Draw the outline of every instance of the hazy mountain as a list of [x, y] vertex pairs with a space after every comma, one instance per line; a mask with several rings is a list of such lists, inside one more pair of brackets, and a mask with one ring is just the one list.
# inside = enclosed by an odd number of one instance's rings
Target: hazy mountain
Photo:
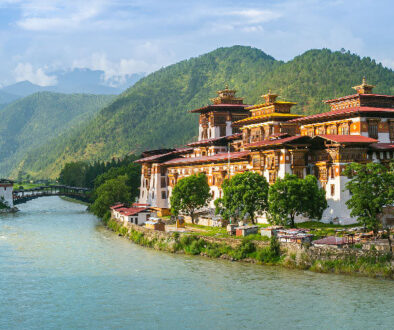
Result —
[[0, 90], [0, 108], [4, 107], [5, 105], [14, 101], [19, 98], [19, 96]]
[[394, 72], [368, 58], [363, 58], [349, 53], [333, 52], [326, 49], [309, 51], [287, 62], [277, 61], [260, 50], [250, 47], [236, 46], [228, 48], [221, 48], [207, 54], [169, 66], [149, 75], [117, 97], [113, 102], [103, 109], [89, 122], [71, 132], [65, 132], [62, 136], [25, 157], [21, 167], [40, 177], [56, 177], [65, 162], [73, 160], [104, 160], [130, 153], [137, 153], [145, 149], [185, 144], [197, 135], [198, 116], [187, 111], [207, 104], [210, 97], [215, 96], [215, 91], [227, 85], [238, 90], [237, 95], [245, 98], [245, 102], [250, 104], [262, 101], [259, 97], [270, 89], [281, 94], [283, 99], [299, 102], [294, 108], [297, 113], [315, 113], [328, 110], [327, 106], [321, 103], [322, 99], [354, 93], [351, 87], [361, 82], [363, 76], [367, 76], [367, 81], [376, 85], [376, 92], [394, 94]]
[[[62, 93], [75, 93], [98, 94], [118, 94], [130, 87], [146, 74], [142, 73], [138, 73], [119, 78], [115, 81], [111, 80], [107, 84], [104, 80], [104, 72], [99, 70], [81, 69], [74, 69], [71, 71], [57, 71], [48, 73], [48, 75], [57, 77], [57, 84], [53, 86], [40, 86], [27, 81], [20, 82], [1, 88], [0, 93], [14, 94], [19, 97], [24, 97], [37, 92], [48, 91]], [[10, 103], [8, 102], [1, 102], [1, 94], [0, 95], [0, 103]]]

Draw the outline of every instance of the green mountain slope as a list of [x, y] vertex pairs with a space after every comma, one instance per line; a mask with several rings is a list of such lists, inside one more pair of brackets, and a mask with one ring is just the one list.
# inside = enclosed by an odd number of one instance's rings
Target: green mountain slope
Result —
[[36, 176], [45, 177], [55, 177], [64, 163], [75, 159], [90, 160], [103, 160], [129, 153], [135, 153], [145, 149], [184, 144], [194, 138], [197, 134], [198, 116], [187, 111], [207, 104], [209, 98], [215, 96], [215, 92], [226, 84], [238, 90], [238, 96], [245, 97], [246, 103], [260, 102], [260, 95], [270, 89], [281, 94], [282, 98], [298, 102], [294, 110], [300, 113], [314, 113], [327, 110], [320, 100], [354, 92], [350, 87], [361, 82], [362, 76], [366, 76], [368, 81], [377, 85], [376, 92], [394, 94], [394, 72], [377, 64], [373, 60], [348, 53], [334, 52], [325, 49], [309, 51], [286, 63], [276, 60], [256, 48], [238, 46], [227, 48], [221, 48], [207, 54], [163, 68], [141, 80], [114, 100], [111, 104], [100, 111], [87, 125], [75, 130], [72, 134], [67, 134], [36, 151], [27, 155], [23, 164], [24, 169]]
[[0, 110], [0, 174], [3, 176], [7, 175], [10, 169], [15, 167], [29, 151], [46, 143], [51, 139], [75, 128], [109, 103], [115, 97], [106, 95], [64, 94], [45, 92], [40, 92], [16, 101]]

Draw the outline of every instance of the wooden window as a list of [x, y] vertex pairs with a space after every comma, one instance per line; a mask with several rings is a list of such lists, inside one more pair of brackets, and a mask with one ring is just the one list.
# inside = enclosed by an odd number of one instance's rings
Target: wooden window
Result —
[[166, 177], [161, 177], [161, 185], [162, 189], [164, 187], [166, 187]]
[[331, 184], [330, 188], [331, 190], [331, 196], [334, 196], [335, 194], [335, 184]]
[[393, 141], [394, 139], [394, 120], [390, 120], [389, 123], [389, 132], [390, 140]]
[[161, 193], [161, 197], [162, 199], [166, 199], [167, 198], [166, 191], [162, 191]]
[[342, 125], [341, 130], [341, 134], [344, 135], [349, 135], [349, 124], [347, 123], [343, 124]]
[[371, 138], [377, 139], [378, 137], [378, 122], [376, 121], [372, 121], [372, 120], [368, 122], [368, 136]]
[[220, 137], [225, 136], [226, 136], [226, 126], [221, 126], [219, 127], [220, 133]]
[[260, 159], [258, 158], [253, 158], [252, 162], [252, 166], [255, 168], [261, 167], [260, 166]]
[[269, 182], [270, 184], [274, 184], [276, 180], [276, 172], [272, 171], [270, 172], [269, 173]]
[[333, 167], [329, 167], [329, 176], [330, 178], [334, 178], [334, 168]]

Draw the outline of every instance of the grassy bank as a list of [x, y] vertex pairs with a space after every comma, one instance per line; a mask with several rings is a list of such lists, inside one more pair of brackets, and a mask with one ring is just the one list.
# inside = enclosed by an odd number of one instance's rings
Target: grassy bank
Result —
[[60, 196], [60, 198], [66, 201], [79, 204], [87, 206], [91, 205], [90, 204], [90, 203], [82, 201], [81, 200], [70, 197], [64, 196]]
[[281, 248], [279, 243], [275, 239], [271, 240], [269, 246], [259, 247], [254, 243], [253, 237], [245, 237], [237, 247], [233, 247], [229, 244], [224, 243], [220, 244], [208, 241], [209, 236], [201, 236], [196, 233], [190, 234], [176, 232], [169, 235], [161, 235], [153, 231], [148, 233], [141, 232], [132, 228], [126, 228], [122, 224], [110, 219], [106, 221], [107, 227], [113, 231], [129, 239], [135, 243], [140, 245], [162, 251], [173, 253], [182, 253], [190, 255], [199, 255], [214, 258], [220, 258], [235, 261], [241, 261], [261, 264], [274, 265], [278, 265], [289, 268], [308, 270], [316, 272], [358, 275], [376, 277], [394, 278], [393, 268], [391, 265], [391, 258], [388, 254], [380, 256], [360, 256], [352, 255], [339, 259], [333, 259], [327, 255], [328, 259], [324, 258], [314, 258], [306, 252], [302, 252], [298, 254], [289, 252], [285, 248]]

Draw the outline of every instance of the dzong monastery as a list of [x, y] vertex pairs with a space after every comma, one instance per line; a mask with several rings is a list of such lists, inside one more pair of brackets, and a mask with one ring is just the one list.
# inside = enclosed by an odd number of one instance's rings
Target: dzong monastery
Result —
[[[364, 77], [361, 85], [355, 86], [356, 94], [324, 101], [331, 108], [327, 112], [306, 116], [290, 113], [294, 102], [278, 100], [278, 95], [270, 91], [262, 96], [263, 102], [252, 106], [244, 104], [243, 99], [235, 96], [236, 91], [226, 88], [217, 92], [218, 96], [212, 99], [212, 104], [190, 111], [199, 114], [198, 140], [181, 148], [153, 150], [144, 152], [138, 161], [142, 166], [141, 183], [139, 203], [149, 205], [163, 215], [169, 213], [171, 191], [179, 179], [197, 173], [204, 172], [207, 176], [213, 198], [205, 212], [212, 215], [214, 207], [213, 200], [222, 196], [221, 185], [224, 179], [246, 171], [253, 171], [264, 175], [270, 184], [290, 173], [302, 178], [309, 174], [315, 175], [326, 192], [328, 207], [324, 212], [322, 221], [345, 224], [356, 222], [345, 203], [349, 198], [349, 191], [344, 188], [348, 179], [341, 174], [345, 166], [352, 162], [374, 162], [387, 163], [393, 159], [394, 145], [394, 95], [373, 94], [373, 85], [367, 84]], [[265, 217], [261, 215], [257, 220], [265, 223]]]

